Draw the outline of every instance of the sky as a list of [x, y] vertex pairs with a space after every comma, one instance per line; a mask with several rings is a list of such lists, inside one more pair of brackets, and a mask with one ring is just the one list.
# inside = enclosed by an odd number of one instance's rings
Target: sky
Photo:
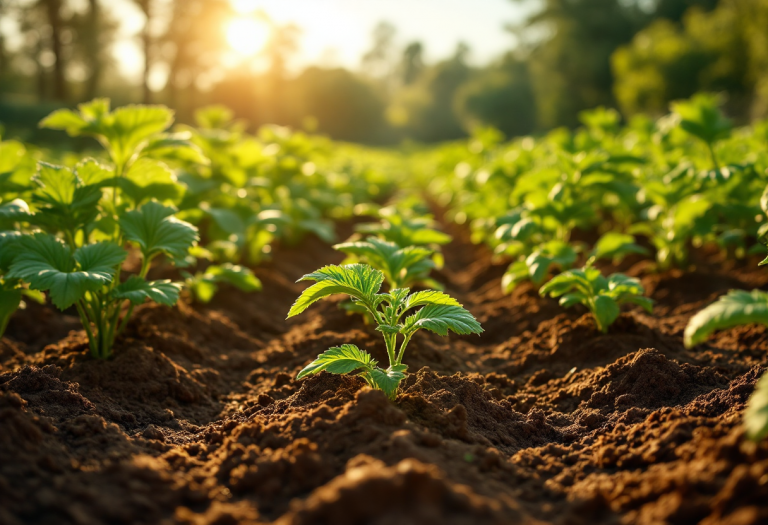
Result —
[[[476, 64], [487, 63], [513, 47], [515, 42], [512, 35], [504, 29], [505, 24], [523, 21], [528, 7], [512, 0], [232, 0], [234, 6], [242, 13], [260, 9], [267, 13], [274, 21], [281, 24], [294, 23], [302, 29], [299, 53], [293, 66], [299, 68], [312, 64], [358, 68], [363, 54], [371, 47], [373, 29], [381, 21], [389, 22], [397, 28], [396, 44], [403, 46], [417, 39], [424, 44], [426, 61], [433, 61], [451, 56], [461, 40], [471, 47], [470, 62]], [[121, 65], [122, 72], [128, 76], [138, 76], [142, 66], [142, 56], [135, 36], [143, 25], [143, 16], [131, 0], [111, 0], [107, 3], [121, 22], [120, 37], [113, 50]]]

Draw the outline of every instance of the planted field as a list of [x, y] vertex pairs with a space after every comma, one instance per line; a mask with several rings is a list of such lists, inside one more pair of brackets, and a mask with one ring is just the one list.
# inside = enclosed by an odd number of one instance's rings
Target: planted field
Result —
[[673, 106], [673, 112], [659, 121], [639, 118], [622, 127], [614, 112], [599, 109], [582, 115], [583, 128], [505, 142], [488, 129], [470, 140], [412, 152], [368, 150], [270, 126], [248, 136], [222, 107], [201, 111], [196, 127], [172, 126], [173, 113], [157, 105], [111, 109], [104, 99], [50, 115], [40, 125], [97, 140], [85, 154], [42, 150], [13, 141], [0, 142], [0, 451], [0, 523], [359, 524], [654, 523], [759, 524], [768, 521], [768, 382], [763, 377], [768, 359], [768, 270], [761, 268], [768, 211], [768, 125], [734, 130], [713, 97], [699, 96]]

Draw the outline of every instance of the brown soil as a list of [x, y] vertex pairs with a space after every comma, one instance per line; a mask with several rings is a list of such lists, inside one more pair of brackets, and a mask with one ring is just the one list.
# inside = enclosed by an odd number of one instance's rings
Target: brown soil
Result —
[[405, 358], [412, 372], [394, 404], [356, 379], [325, 374], [295, 382], [296, 371], [329, 346], [350, 341], [387, 360], [377, 332], [328, 301], [287, 323], [285, 313], [304, 285], [293, 283], [300, 275], [343, 258], [322, 242], [310, 238], [299, 247], [278, 249], [272, 262], [256, 270], [265, 290], [249, 295], [225, 289], [208, 307], [184, 304], [175, 310], [151, 305], [139, 308], [112, 360], [97, 363], [88, 356], [86, 340], [75, 319], [38, 305], [17, 314], [0, 346], [0, 524], [318, 524], [460, 524], [499, 523], [616, 524], [768, 524], [768, 443], [746, 443], [740, 423], [745, 402], [768, 361], [768, 334], [762, 326], [732, 329], [690, 352], [682, 347], [682, 332], [690, 315], [730, 288], [767, 287], [768, 274], [750, 261], [725, 265], [708, 253], [692, 272], [653, 274], [642, 261], [625, 270], [640, 277], [657, 303], [655, 315], [628, 309], [606, 336], [596, 332], [590, 318], [578, 309], [564, 311], [526, 284], [504, 297], [499, 284], [505, 265], [494, 262], [484, 248], [471, 245], [462, 230], [454, 230], [455, 242], [447, 248], [448, 266], [436, 275], [479, 319], [487, 331], [482, 336], [445, 338], [419, 333]]

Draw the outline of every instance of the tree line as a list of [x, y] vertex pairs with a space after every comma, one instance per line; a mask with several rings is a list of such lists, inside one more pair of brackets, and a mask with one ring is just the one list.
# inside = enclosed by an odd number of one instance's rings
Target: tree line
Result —
[[[261, 58], [264, 68], [221, 67], [222, 56], [229, 50], [223, 28], [236, 14], [227, 0], [132, 0], [146, 19], [137, 37], [143, 58], [141, 81], [132, 83], [122, 78], [109, 50], [118, 37], [120, 25], [106, 0], [4, 0], [0, 5], [0, 17], [15, 20], [21, 45], [11, 46], [0, 32], [0, 122], [22, 128], [53, 105], [70, 105], [99, 96], [109, 96], [117, 102], [165, 103], [175, 108], [181, 121], [189, 120], [197, 107], [215, 103], [225, 104], [255, 127], [268, 122], [318, 130], [338, 139], [376, 143], [395, 143], [406, 139], [428, 142], [461, 138], [479, 126], [493, 126], [509, 136], [541, 132], [559, 126], [576, 126], [580, 111], [597, 106], [617, 107], [627, 119], [638, 113], [664, 114], [670, 101], [704, 90], [726, 93], [728, 114], [743, 121], [768, 115], [768, 0], [538, 0], [532, 14], [523, 23], [508, 27], [518, 44], [492, 63], [480, 68], [469, 65], [470, 47], [459, 42], [453, 55], [435, 63], [426, 63], [421, 41], [398, 47], [396, 27], [382, 22], [373, 31], [370, 47], [356, 70], [316, 65], [292, 74], [286, 65], [300, 48], [301, 28], [277, 24], [263, 16], [272, 29]], [[165, 72], [163, 86], [152, 86], [152, 74], [157, 68]], [[168, 20], [158, 30], [158, 19]], [[537, 0], [511, 0], [520, 3]]]

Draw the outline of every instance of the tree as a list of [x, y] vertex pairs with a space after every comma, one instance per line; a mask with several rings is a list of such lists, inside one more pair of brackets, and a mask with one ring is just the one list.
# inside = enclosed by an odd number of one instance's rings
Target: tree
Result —
[[423, 59], [423, 45], [419, 42], [412, 42], [404, 48], [400, 66], [400, 80], [403, 85], [410, 85], [417, 81], [423, 73], [425, 69], [425, 65]]
[[362, 70], [372, 77], [377, 78], [381, 78], [389, 76], [392, 71], [392, 59], [394, 40], [396, 34], [396, 30], [394, 26], [387, 22], [380, 22], [374, 29], [372, 35], [373, 42], [371, 49], [364, 54], [362, 58]]
[[456, 97], [456, 109], [466, 129], [471, 129], [478, 126], [493, 126], [510, 137], [528, 134], [535, 130], [536, 124], [535, 98], [531, 83], [528, 63], [509, 52], [500, 63], [490, 66], [479, 72], [476, 78], [472, 79], [459, 88]]
[[152, 18], [154, 13], [154, 3], [150, 0], [133, 0], [145, 16], [145, 22], [140, 33], [140, 37], [144, 59], [144, 65], [142, 75], [142, 101], [146, 104], [151, 103], [152, 99], [152, 93], [149, 84], [149, 78], [151, 71], [153, 58], [152, 49], [153, 40], [151, 33]]

